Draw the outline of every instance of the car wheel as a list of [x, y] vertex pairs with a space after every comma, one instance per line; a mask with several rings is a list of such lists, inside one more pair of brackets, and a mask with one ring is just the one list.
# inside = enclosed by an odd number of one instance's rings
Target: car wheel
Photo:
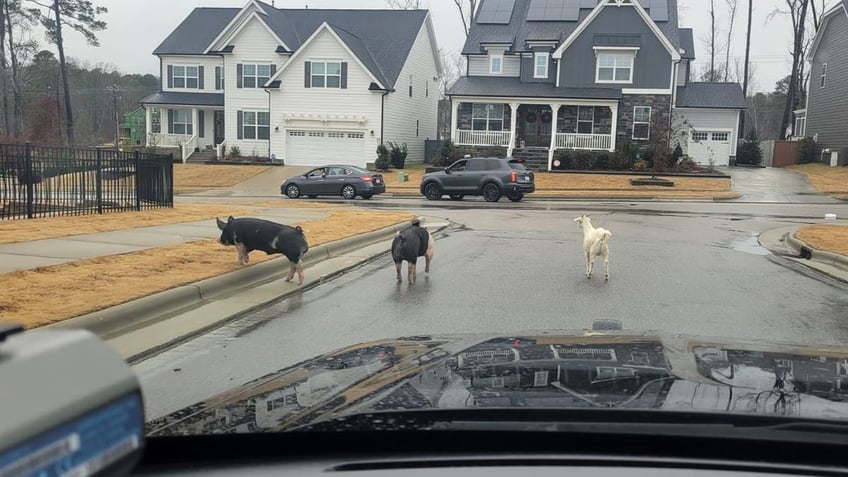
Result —
[[435, 183], [431, 182], [425, 186], [424, 190], [424, 194], [427, 199], [432, 201], [441, 199], [442, 192], [439, 186]]
[[487, 183], [482, 190], [482, 194], [484, 198], [487, 202], [498, 202], [501, 197], [501, 192], [497, 184], [493, 183]]
[[349, 200], [355, 199], [356, 195], [356, 190], [354, 186], [350, 185], [346, 185], [341, 189], [341, 194], [344, 199]]
[[366, 200], [370, 199], [374, 196], [371, 194], [362, 194], [361, 197]]
[[453, 194], [449, 196], [451, 200], [458, 201], [463, 200], [464, 196], [465, 195], [459, 194]]
[[286, 187], [285, 192], [286, 192], [286, 196], [291, 199], [296, 199], [300, 197], [301, 192], [299, 187], [295, 184], [291, 184]]
[[515, 192], [508, 195], [508, 199], [513, 202], [519, 202], [523, 199], [524, 195], [525, 194]]
[[318, 197], [318, 196], [314, 194], [310, 194], [306, 196], [310, 199], [314, 199]]

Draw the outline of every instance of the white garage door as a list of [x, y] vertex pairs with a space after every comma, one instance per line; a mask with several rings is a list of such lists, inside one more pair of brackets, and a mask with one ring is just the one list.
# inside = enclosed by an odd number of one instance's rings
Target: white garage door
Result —
[[289, 165], [306, 166], [318, 166], [327, 164], [336, 163], [365, 166], [364, 145], [365, 133], [356, 131], [306, 130], [287, 130], [285, 163]]
[[711, 156], [715, 165], [729, 165], [729, 161], [731, 150], [731, 133], [726, 131], [691, 131], [688, 143], [688, 155], [696, 162], [703, 165], [709, 165]]

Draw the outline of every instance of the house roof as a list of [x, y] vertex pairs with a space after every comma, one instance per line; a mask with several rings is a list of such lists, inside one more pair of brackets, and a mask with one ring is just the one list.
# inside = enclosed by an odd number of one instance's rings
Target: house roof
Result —
[[167, 91], [154, 93], [146, 97], [139, 102], [142, 104], [148, 104], [155, 105], [159, 104], [174, 105], [197, 106], [224, 106], [224, 93], [206, 93], [184, 92], [175, 92]]
[[[491, 43], [497, 40], [507, 42], [514, 38], [513, 51], [524, 51], [526, 47], [525, 42], [529, 40], [553, 40], [561, 42], [568, 38], [589, 15], [592, 8], [580, 8], [578, 21], [526, 21], [531, 0], [516, 0], [511, 20], [508, 24], [479, 24], [475, 19], [462, 51], [463, 54], [480, 54], [483, 50], [482, 43]], [[679, 48], [678, 13], [678, 0], [668, 0], [668, 21], [655, 21], [657, 26], [675, 48]], [[483, 3], [493, 0], [480, 0], [481, 4], [478, 8], [482, 11]]]
[[747, 109], [747, 102], [743, 94], [741, 86], [737, 83], [727, 82], [690, 82], [686, 86], [677, 88], [677, 99], [676, 106], [679, 107], [727, 109]]
[[[428, 14], [427, 10], [300, 9], [280, 9], [262, 2], [257, 2], [267, 14], [258, 13], [259, 17], [291, 51], [297, 51], [325, 21], [372, 74], [388, 87], [394, 86]], [[210, 45], [239, 13], [241, 9], [196, 8], [153, 53], [155, 54], [204, 54]]]
[[171, 54], [189, 54], [202, 55], [208, 46], [242, 9], [236, 8], [196, 8], [189, 15], [152, 53], [156, 55]]
[[684, 53], [681, 53], [681, 57], [684, 59], [694, 60], [696, 58], [695, 53], [694, 38], [693, 29], [689, 28], [679, 28], [679, 48], [684, 50]]
[[812, 44], [808, 49], [806, 57], [806, 60], [812, 62], [814, 58], [819, 45], [830, 20], [833, 16], [841, 13], [848, 15], [848, 0], [842, 0], [840, 3], [835, 5], [823, 14], [821, 19], [821, 23]]
[[458, 79], [448, 92], [448, 96], [517, 97], [541, 97], [564, 98], [599, 99], [621, 99], [621, 90], [617, 89], [597, 88], [558, 88], [549, 83], [522, 83], [519, 78], [476, 76], [469, 77], [465, 76]]

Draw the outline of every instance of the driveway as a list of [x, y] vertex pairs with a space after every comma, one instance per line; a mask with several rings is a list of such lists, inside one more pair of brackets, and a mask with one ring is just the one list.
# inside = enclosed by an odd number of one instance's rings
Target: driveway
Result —
[[312, 167], [300, 166], [272, 166], [269, 170], [254, 176], [232, 187], [209, 190], [185, 195], [196, 197], [255, 197], [280, 196], [280, 186], [286, 178], [302, 174], [312, 169]]
[[732, 190], [740, 194], [738, 201], [749, 202], [790, 203], [843, 203], [826, 194], [818, 193], [810, 184], [805, 175], [793, 171], [779, 168], [770, 168], [725, 167], [719, 169], [732, 177]]

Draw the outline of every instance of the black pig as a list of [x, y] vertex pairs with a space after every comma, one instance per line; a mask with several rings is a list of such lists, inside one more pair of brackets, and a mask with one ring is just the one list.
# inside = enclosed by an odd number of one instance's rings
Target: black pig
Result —
[[308, 250], [308, 243], [301, 226], [293, 227], [265, 220], [252, 218], [244, 218], [236, 219], [230, 216], [226, 223], [216, 218], [218, 227], [222, 232], [218, 242], [224, 245], [234, 245], [238, 251], [239, 263], [243, 265], [248, 263], [248, 255], [251, 251], [258, 250], [263, 251], [267, 254], [281, 254], [286, 256], [290, 262], [291, 268], [285, 281], [291, 281], [296, 271], [299, 285], [303, 283], [304, 277], [302, 258]]
[[397, 273], [397, 281], [402, 283], [401, 273], [402, 263], [404, 260], [408, 262], [408, 281], [414, 285], [416, 278], [416, 265], [418, 257], [424, 256], [426, 260], [425, 272], [429, 274], [430, 268], [430, 263], [434, 254], [434, 240], [431, 234], [424, 228], [420, 227], [420, 221], [416, 219], [412, 221], [412, 226], [397, 233], [393, 240], [391, 250], [393, 261], [395, 262]]

